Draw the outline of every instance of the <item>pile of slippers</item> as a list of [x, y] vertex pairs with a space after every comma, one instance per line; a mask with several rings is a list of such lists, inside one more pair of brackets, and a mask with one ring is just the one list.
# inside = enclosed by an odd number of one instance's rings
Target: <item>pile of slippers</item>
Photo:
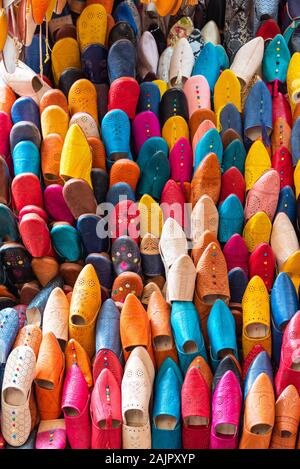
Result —
[[300, 306], [300, 4], [298, 0], [140, 0], [2, 0], [0, 8], [0, 449], [25, 448], [48, 449], [300, 449]]

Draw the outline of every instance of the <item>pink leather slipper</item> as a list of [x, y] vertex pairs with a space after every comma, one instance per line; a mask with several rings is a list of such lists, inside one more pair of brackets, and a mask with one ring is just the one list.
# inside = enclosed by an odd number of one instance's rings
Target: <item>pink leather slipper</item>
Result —
[[54, 184], [47, 187], [44, 192], [44, 196], [45, 208], [50, 218], [55, 221], [60, 221], [67, 222], [73, 225], [74, 221], [74, 218], [67, 205], [64, 198], [63, 193], [63, 187], [57, 184]]
[[182, 187], [185, 182], [190, 182], [192, 177], [193, 155], [191, 146], [189, 142], [186, 138], [182, 137], [176, 142], [171, 151], [169, 156], [169, 160], [171, 172], [171, 179], [181, 184]]
[[161, 132], [160, 125], [159, 121], [157, 117], [153, 112], [149, 111], [145, 111], [138, 114], [135, 118], [133, 122], [133, 126], [132, 127], [134, 140], [136, 153], [138, 154], [141, 148], [145, 141], [152, 137], [161, 137]]
[[91, 425], [89, 412], [90, 396], [88, 386], [81, 369], [74, 363], [67, 372], [64, 383], [62, 398], [62, 410], [64, 415], [68, 440], [72, 449], [89, 449], [91, 442]]

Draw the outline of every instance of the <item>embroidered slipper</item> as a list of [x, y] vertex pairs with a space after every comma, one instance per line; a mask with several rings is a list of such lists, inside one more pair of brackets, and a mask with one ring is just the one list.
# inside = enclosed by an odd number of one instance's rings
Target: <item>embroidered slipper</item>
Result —
[[242, 205], [244, 205], [245, 193], [246, 186], [245, 181], [240, 171], [236, 167], [232, 166], [231, 168], [226, 170], [223, 174], [222, 177], [221, 192], [219, 200], [220, 204], [231, 194], [236, 195], [239, 199]]
[[162, 130], [162, 136], [166, 141], [168, 145], [170, 152], [180, 138], [185, 138], [189, 141], [189, 130], [188, 125], [184, 118], [180, 116], [171, 116], [165, 123]]
[[1, 424], [1, 428], [4, 438], [11, 446], [16, 447], [23, 445], [28, 440], [32, 425], [32, 420], [29, 403], [31, 394], [31, 388], [36, 370], [36, 359], [33, 350], [29, 347], [23, 346], [19, 346], [12, 351], [8, 359], [5, 370], [2, 388], [2, 401]]
[[140, 84], [139, 96], [138, 107], [137, 109], [138, 113], [146, 111], [150, 111], [154, 113], [159, 118], [159, 111], [161, 96], [159, 87], [156, 83], [152, 82], [144, 82]]
[[95, 138], [100, 139], [100, 135], [97, 123], [93, 117], [89, 114], [86, 112], [76, 112], [71, 118], [69, 123], [69, 127], [70, 127], [75, 124], [79, 125], [85, 136], [88, 139], [92, 137]]
[[[75, 284], [70, 305], [69, 328], [69, 337], [75, 339], [81, 344], [88, 354], [90, 358], [94, 355], [95, 349], [95, 331], [96, 321], [101, 304], [101, 293], [100, 284], [95, 270], [91, 264], [87, 264], [80, 273]], [[87, 303], [89, 306], [88, 310], [86, 307]]]
[[[1, 368], [4, 368], [16, 338], [19, 330], [19, 317], [18, 313], [15, 309], [11, 308], [6, 308], [1, 310], [0, 315], [1, 332], [0, 333], [1, 341], [0, 358]], [[1, 383], [2, 385], [2, 378]], [[2, 369], [1, 372], [2, 375]]]
[[138, 247], [136, 243], [128, 236], [120, 236], [117, 240], [113, 242], [111, 254], [112, 254], [112, 260], [115, 272], [118, 275], [124, 272], [129, 271], [137, 273], [141, 272], [140, 271], [141, 263], [140, 252]]
[[35, 445], [35, 449], [43, 450], [45, 449], [49, 450], [53, 449], [56, 450], [60, 450], [65, 449], [67, 443], [66, 438], [66, 427], [64, 419], [57, 419], [53, 420], [42, 420], [39, 425]]
[[195, 153], [197, 145], [207, 132], [212, 129], [216, 129], [216, 127], [212, 121], [210, 120], [204, 120], [199, 126], [195, 134], [194, 135], [192, 143], [193, 147], [193, 153]]
[[67, 99], [68, 97], [69, 91], [73, 84], [77, 81], [86, 77], [80, 68], [71, 67], [66, 69], [61, 73], [58, 85], [58, 88], [63, 92], [66, 97]]
[[104, 45], [105, 43], [107, 24], [107, 14], [105, 9], [103, 5], [97, 4], [92, 4], [85, 7], [77, 21], [77, 35], [80, 48], [82, 53], [87, 46], [93, 44], [97, 44]]
[[42, 133], [43, 139], [50, 134], [58, 134], [64, 139], [67, 133], [69, 125], [69, 117], [67, 113], [60, 107], [56, 105], [52, 105], [54, 106], [49, 106], [42, 112], [41, 117], [41, 123]]
[[[69, 369], [66, 375], [64, 383], [61, 404], [65, 422], [68, 440], [72, 449], [90, 449], [91, 439], [91, 425], [89, 412], [90, 408], [90, 396], [89, 389], [83, 374], [78, 366], [74, 364]], [[81, 389], [78, 394], [77, 389]]]
[[275, 256], [277, 264], [279, 269], [281, 269], [282, 265], [287, 261], [290, 256], [299, 250], [299, 244], [295, 230], [290, 220], [286, 214], [282, 212], [279, 212], [274, 220], [270, 243]]
[[163, 127], [166, 122], [170, 117], [175, 116], [179, 116], [183, 117], [188, 122], [189, 114], [188, 109], [188, 105], [185, 93], [180, 89], [175, 88], [171, 88], [165, 92], [161, 100], [160, 107], [160, 119], [161, 127]]
[[110, 173], [110, 187], [120, 182], [124, 182], [130, 185], [131, 189], [135, 191], [138, 182], [140, 177], [140, 169], [137, 163], [134, 162], [127, 159], [121, 159], [116, 161], [112, 167]]
[[188, 105], [189, 114], [190, 119], [198, 109], [211, 109], [210, 90], [207, 80], [204, 76], [200, 75], [194, 75], [186, 81], [183, 90], [186, 96]]
[[1, 264], [5, 267], [6, 273], [8, 277], [13, 284], [21, 284], [32, 281], [34, 279], [32, 270], [30, 265], [31, 261], [31, 257], [22, 244], [15, 243], [11, 242], [7, 242], [1, 246], [0, 251]]
[[167, 278], [168, 285], [167, 288], [167, 298], [168, 302], [179, 301], [193, 301], [195, 287], [196, 275], [196, 269], [192, 260], [188, 255], [184, 255], [177, 258], [170, 268]]
[[[14, 92], [20, 96], [25, 96], [32, 97], [38, 104], [44, 93], [50, 89], [50, 86], [43, 80], [29, 67], [18, 59], [17, 62], [17, 66], [15, 66], [16, 62], [14, 64], [14, 70], [11, 70], [11, 73], [8, 73], [6, 69], [3, 60], [0, 65], [1, 73], [3, 81], [7, 84], [12, 88]], [[15, 49], [16, 51], [14, 40], [12, 45], [11, 43], [11, 47], [8, 53], [9, 53], [10, 57], [13, 57]], [[10, 42], [7, 40], [6, 44], [9, 44]], [[5, 48], [4, 51], [5, 54]]]
[[217, 236], [218, 232], [219, 222], [219, 216], [218, 211], [213, 201], [209, 196], [205, 194], [198, 201], [192, 211], [191, 218], [191, 237], [194, 242], [197, 242], [200, 237], [206, 229], [210, 231]]
[[174, 218], [168, 218], [164, 223], [161, 235], [159, 246], [160, 255], [165, 267], [166, 274], [168, 273], [169, 269], [174, 263], [179, 256], [186, 255], [188, 250], [188, 245], [187, 241], [186, 236], [182, 228]]
[[131, 159], [130, 144], [130, 122], [126, 112], [116, 109], [107, 113], [102, 120], [101, 128], [102, 132], [102, 137], [106, 152], [108, 169], [110, 169], [115, 161], [126, 158]]
[[144, 170], [145, 166], [146, 166], [149, 159], [150, 158], [155, 154], [159, 152], [164, 153], [164, 155], [168, 156], [168, 147], [167, 143], [164, 138], [158, 137], [151, 137], [144, 142], [139, 152], [137, 162], [139, 166], [141, 171]]
[[252, 188], [248, 193], [245, 206], [245, 219], [246, 221], [258, 212], [265, 212], [269, 217], [272, 222], [275, 215], [276, 210], [278, 202], [280, 187], [280, 177], [277, 171], [271, 169], [263, 174], [255, 183]]
[[251, 217], [245, 225], [243, 233], [243, 237], [250, 253], [254, 251], [255, 247], [264, 242], [269, 244], [272, 227], [270, 219], [265, 212], [258, 212], [252, 217]]
[[[137, 204], [130, 200], [122, 200], [116, 204], [109, 217], [108, 224], [109, 236], [113, 242], [119, 237], [125, 235], [130, 236], [138, 244], [139, 238], [139, 228], [140, 224], [138, 208]], [[92, 251], [96, 252], [97, 250]]]
[[257, 247], [252, 253], [249, 259], [249, 269], [250, 279], [257, 275], [264, 280], [265, 285], [269, 292], [271, 292], [273, 285], [274, 281], [275, 265], [275, 256], [269, 244], [263, 243]]
[[[124, 357], [126, 363], [129, 359], [131, 354], [135, 347], [143, 346], [143, 347], [147, 353], [147, 357], [151, 359], [152, 363], [155, 363], [154, 358], [151, 340], [151, 335], [150, 322], [147, 313], [141, 303], [135, 295], [129, 294], [126, 298], [120, 316], [120, 333]], [[153, 365], [150, 369], [154, 371]]]
[[258, 81], [252, 87], [247, 97], [244, 108], [244, 132], [246, 137], [253, 141], [257, 140], [260, 136], [264, 141], [267, 145], [268, 138], [272, 131], [272, 99], [267, 87], [262, 81]]
[[169, 357], [177, 363], [178, 358], [172, 333], [170, 321], [170, 308], [160, 292], [156, 291], [151, 294], [149, 301], [147, 310], [150, 321], [152, 336], [152, 342], [156, 363], [158, 368], [160, 367], [167, 357]]
[[69, 303], [66, 296], [63, 291], [63, 290], [59, 288], [55, 288], [51, 293], [49, 297], [44, 311], [43, 322], [43, 333], [44, 335], [51, 331], [54, 334], [63, 350], [65, 349], [68, 339], [68, 329], [69, 307]]
[[146, 233], [150, 233], [160, 239], [163, 223], [163, 213], [161, 208], [157, 202], [150, 196], [146, 194], [140, 200], [139, 204], [138, 209], [140, 213], [140, 233], [141, 239]]
[[96, 327], [96, 354], [101, 350], [105, 349], [113, 351], [120, 360], [122, 360], [122, 349], [120, 337], [120, 312], [115, 303], [112, 299], [108, 299], [108, 300], [104, 302], [100, 311]]
[[169, 179], [170, 175], [170, 168], [169, 161], [166, 155], [162, 152], [158, 152], [151, 156], [145, 166], [142, 170], [137, 189], [138, 194], [143, 195], [147, 194], [157, 200], [160, 200], [163, 190], [165, 185]]
[[20, 329], [16, 338], [13, 348], [15, 348], [19, 346], [26, 346], [31, 347], [37, 359], [38, 355], [38, 354], [40, 346], [42, 339], [42, 333], [41, 329], [37, 326], [33, 325], [26, 325]]
[[190, 201], [192, 204], [192, 209], [201, 197], [205, 194], [212, 198], [213, 202], [217, 203], [219, 199], [221, 187], [221, 170], [217, 155], [213, 153], [209, 153], [202, 161], [195, 172], [191, 182], [191, 190]]
[[218, 131], [212, 128], [205, 133], [203, 137], [198, 143], [195, 149], [194, 156], [194, 165], [195, 171], [203, 160], [209, 153], [214, 153], [217, 155], [220, 165], [222, 165], [223, 151], [223, 147], [222, 140]]
[[164, 275], [164, 267], [161, 258], [159, 250], [159, 239], [154, 236], [150, 233], [148, 233], [142, 238], [140, 246], [142, 266], [143, 273], [149, 277], [153, 277], [161, 275]]
[[71, 116], [79, 112], [85, 112], [93, 117], [93, 118], [97, 124], [98, 122], [97, 95], [95, 87], [93, 83], [86, 79], [80, 79], [75, 82], [71, 87], [69, 91], [68, 98], [69, 108]]
[[185, 195], [183, 190], [173, 179], [169, 179], [165, 185], [162, 192], [161, 197], [161, 207], [163, 212], [164, 220], [168, 219], [170, 217], [175, 219], [185, 230], [187, 233], [189, 230], [189, 224], [188, 207], [185, 205], [186, 201]]
[[70, 339], [67, 345], [65, 350], [66, 368], [66, 373], [74, 364], [79, 367], [88, 385], [89, 389], [91, 389], [93, 385], [93, 381], [91, 365], [90, 360], [86, 352], [82, 346], [74, 339]]
[[118, 304], [123, 304], [128, 294], [132, 293], [138, 297], [136, 298], [141, 298], [143, 291], [143, 283], [141, 277], [137, 274], [133, 272], [124, 272], [117, 276], [115, 280], [112, 287], [112, 291], [111, 298]]
[[92, 439], [91, 444], [92, 449], [103, 449], [108, 447], [116, 449], [120, 449], [122, 445], [121, 441], [122, 433], [121, 394], [121, 390], [119, 385], [111, 371], [105, 368], [100, 374], [96, 382], [91, 398]]
[[213, 305], [216, 299], [220, 299], [227, 303], [229, 301], [230, 295], [227, 271], [227, 266], [225, 258], [219, 246], [215, 243], [210, 243], [205, 250], [200, 259], [197, 265], [197, 280], [196, 282], [201, 301], [206, 304]]
[[153, 137], [161, 137], [161, 133], [159, 120], [153, 112], [149, 111], [145, 111], [145, 112], [138, 114], [135, 118], [133, 122], [132, 129], [136, 152], [138, 155], [145, 141]]
[[193, 158], [192, 149], [188, 139], [183, 137], [178, 140], [173, 147], [170, 153], [169, 158], [171, 174], [171, 179], [179, 183], [183, 187], [184, 183], [191, 181], [192, 176], [192, 172]]
[[265, 172], [271, 168], [271, 160], [268, 152], [264, 144], [259, 140], [258, 140], [252, 144], [246, 158], [245, 165], [245, 173], [246, 191], [248, 191], [252, 188], [255, 183]]
[[239, 81], [234, 72], [230, 70], [226, 70], [222, 72], [215, 85], [214, 92], [214, 109], [217, 115], [222, 108], [228, 104], [236, 105], [235, 106], [240, 113], [242, 109], [241, 106], [241, 86]]
[[134, 78], [126, 77], [122, 77], [117, 79], [111, 84], [109, 92], [108, 111], [115, 109], [121, 109], [127, 114], [130, 119], [134, 119], [136, 112], [136, 108], [138, 103], [140, 92], [140, 88], [137, 82]]
[[248, 41], [241, 46], [235, 55], [232, 63], [230, 68], [233, 71], [240, 81], [242, 85], [248, 85], [256, 74], [260, 71], [264, 55], [264, 41], [262, 37], [257, 37], [253, 39]]

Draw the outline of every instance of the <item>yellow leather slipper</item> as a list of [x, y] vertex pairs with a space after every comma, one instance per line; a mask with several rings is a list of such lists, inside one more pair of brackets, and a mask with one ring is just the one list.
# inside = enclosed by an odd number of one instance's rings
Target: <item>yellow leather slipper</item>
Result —
[[69, 116], [61, 107], [56, 105], [52, 105], [47, 107], [41, 114], [41, 124], [43, 139], [50, 134], [59, 134], [64, 140], [67, 133], [69, 124]]
[[87, 79], [80, 79], [75, 82], [70, 89], [68, 97], [69, 108], [71, 116], [77, 113], [82, 112], [87, 113], [92, 116], [96, 123], [98, 124], [97, 94], [95, 86]]
[[269, 244], [271, 233], [272, 228], [272, 224], [269, 218], [265, 212], [258, 212], [249, 219], [244, 228], [243, 237], [247, 246], [249, 252], [253, 252], [256, 247], [262, 243], [267, 243]]
[[60, 77], [63, 71], [69, 68], [74, 68], [81, 69], [81, 65], [80, 52], [79, 47], [77, 41], [73, 38], [67, 37], [59, 40], [55, 43], [53, 47], [51, 56], [53, 77], [56, 85], [58, 85]]
[[69, 128], [66, 136], [61, 154], [60, 165], [60, 176], [66, 181], [71, 178], [83, 179], [92, 187], [91, 179], [92, 159], [92, 153], [90, 147], [84, 134], [80, 127], [76, 123]]
[[77, 37], [81, 52], [87, 47], [92, 44], [98, 44], [103, 45], [105, 44], [107, 25], [107, 13], [103, 5], [97, 4], [91, 4], [84, 9], [79, 17], [77, 21]]
[[261, 345], [271, 357], [271, 338], [270, 313], [269, 294], [263, 280], [258, 276], [254, 276], [250, 281], [245, 291], [242, 302], [243, 314], [243, 334], [242, 339], [243, 357], [246, 358], [255, 345]]
[[271, 168], [271, 160], [268, 152], [265, 146], [262, 141], [258, 140], [253, 143], [250, 149], [246, 158], [245, 165], [245, 173], [246, 191], [250, 190], [258, 179], [264, 174], [264, 172]]
[[91, 264], [87, 264], [80, 273], [74, 286], [70, 305], [69, 328], [69, 337], [78, 341], [85, 350], [91, 359], [95, 352], [95, 331], [96, 321], [101, 305], [101, 290], [99, 281], [95, 269]]

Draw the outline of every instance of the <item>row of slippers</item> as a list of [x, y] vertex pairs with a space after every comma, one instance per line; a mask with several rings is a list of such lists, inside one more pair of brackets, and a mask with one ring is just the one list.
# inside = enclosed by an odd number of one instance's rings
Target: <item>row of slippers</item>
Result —
[[[18, 337], [19, 317], [14, 309], [1, 310], [1, 334], [6, 345], [6, 361], [2, 393], [2, 429], [5, 439], [13, 446], [23, 445], [35, 421], [33, 401], [30, 410], [28, 390], [34, 380], [38, 407], [42, 420], [52, 420], [60, 416], [62, 402], [69, 443], [75, 448], [90, 443], [88, 401], [88, 387], [92, 385], [88, 356], [94, 356], [94, 338], [96, 324], [96, 357], [93, 370], [95, 387], [92, 395], [100, 394], [96, 409], [102, 408], [106, 428], [95, 426], [95, 447], [120, 447], [121, 429], [118, 411], [121, 401], [116, 388], [116, 383], [110, 373], [100, 371], [107, 366], [121, 386], [122, 369], [118, 359], [122, 357], [122, 348], [126, 364], [124, 378], [122, 384], [123, 448], [148, 448], [151, 442], [148, 410], [154, 377], [153, 362], [161, 365], [156, 379], [153, 415], [158, 416], [152, 432], [154, 448], [180, 447], [180, 405], [181, 371], [185, 375], [186, 385], [192, 387], [190, 380], [199, 381], [198, 371], [188, 372], [195, 365], [207, 374], [206, 352], [196, 309], [192, 302], [173, 302], [171, 311], [160, 293], [152, 293], [148, 307], [149, 317], [136, 296], [129, 293], [120, 314], [112, 300], [104, 302], [97, 320], [101, 299], [99, 282], [92, 266], [88, 265], [80, 274], [70, 300], [57, 285], [62, 286], [61, 280], [53, 281], [26, 311], [29, 325], [20, 329]], [[250, 367], [246, 373], [245, 392], [251, 399], [260, 394], [256, 424], [269, 426], [266, 431], [262, 427], [259, 439], [247, 426], [247, 399], [245, 410], [245, 429], [240, 446], [246, 448], [269, 447], [275, 413], [264, 415], [265, 408], [262, 402], [267, 398], [268, 408], [274, 409], [274, 394], [272, 388], [272, 366], [268, 356], [271, 352], [270, 317], [268, 293], [260, 277], [254, 277], [246, 289], [243, 299], [244, 320], [243, 353]], [[299, 381], [297, 363], [297, 349], [299, 326], [299, 317], [296, 293], [288, 276], [280, 275], [271, 297], [274, 318], [293, 303], [295, 311], [283, 335], [280, 364], [275, 383], [277, 397], [292, 383], [299, 391]], [[239, 377], [237, 361], [238, 357], [234, 317], [224, 302], [218, 299], [214, 304], [207, 323], [210, 345], [210, 360], [217, 377], [230, 369]], [[236, 377], [226, 373], [226, 378], [217, 388], [226, 401], [234, 388], [239, 402], [234, 410], [237, 420], [233, 423], [236, 427], [230, 442], [219, 441], [217, 432], [211, 436], [211, 447], [237, 447], [238, 441], [237, 431], [241, 406], [241, 389]], [[67, 329], [69, 320], [69, 341], [66, 349], [67, 371], [62, 398], [64, 359], [61, 349], [68, 339]], [[111, 410], [116, 416], [116, 432], [104, 432], [111, 429]], [[208, 444], [210, 432], [206, 421], [205, 428], [199, 429], [206, 437], [204, 448]], [[209, 396], [207, 388], [208, 408], [202, 402], [201, 410], [209, 421]], [[221, 354], [229, 350], [235, 355], [225, 364]], [[190, 403], [188, 393], [182, 395], [182, 409]], [[162, 392], [165, 388], [174, 390], [174, 397], [170, 405], [169, 394]], [[196, 445], [186, 430], [186, 445]], [[166, 416], [175, 414], [177, 418], [176, 424]], [[163, 325], [170, 340], [161, 336]], [[219, 412], [214, 413], [213, 400], [213, 417], [218, 421]], [[160, 334], [151, 339], [151, 330]], [[295, 443], [296, 429], [290, 439]], [[39, 327], [43, 320], [43, 337]], [[21, 394], [28, 399], [20, 403]], [[178, 353], [180, 371], [176, 365]], [[268, 337], [262, 337], [268, 328]], [[228, 379], [232, 387], [224, 384]], [[249, 417], [253, 415], [249, 404]], [[62, 444], [60, 438], [54, 444]], [[78, 393], [79, 387], [86, 390]], [[262, 326], [258, 332], [257, 323]], [[15, 341], [14, 350], [9, 353]], [[254, 310], [258, 318], [253, 318]], [[19, 393], [13, 392], [17, 386]], [[56, 425], [52, 422], [52, 432]], [[279, 437], [278, 444], [283, 444]]]

